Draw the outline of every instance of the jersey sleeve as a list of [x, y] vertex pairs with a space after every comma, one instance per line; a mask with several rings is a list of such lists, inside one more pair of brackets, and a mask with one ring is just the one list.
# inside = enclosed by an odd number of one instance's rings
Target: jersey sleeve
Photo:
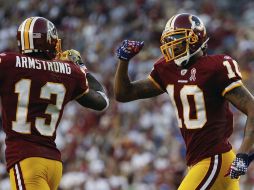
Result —
[[11, 64], [10, 63], [14, 61], [14, 59], [12, 55], [7, 53], [0, 53], [0, 83], [1, 85], [2, 81], [7, 73], [9, 72], [9, 68], [11, 67], [7, 67]]
[[77, 86], [75, 90], [75, 97], [73, 98], [77, 99], [84, 95], [85, 94], [89, 92], [89, 88], [87, 78], [86, 79], [87, 70], [85, 70], [82, 68], [78, 68], [77, 71], [78, 71], [77, 74]]
[[221, 95], [223, 96], [228, 92], [236, 87], [241, 86], [242, 84], [242, 78], [241, 73], [239, 69], [238, 63], [233, 59], [229, 56], [224, 55], [222, 59], [217, 63], [218, 67], [217, 67], [215, 75], [217, 83], [218, 84]]
[[165, 89], [162, 81], [159, 74], [158, 70], [161, 64], [162, 64], [163, 58], [159, 59], [159, 60], [155, 62], [154, 66], [149, 76], [148, 77], [149, 80], [152, 81], [155, 86], [164, 91], [166, 91], [166, 89]]
[[0, 53], [0, 76], [1, 78], [4, 73], [5, 68], [7, 65], [7, 63], [9, 60], [10, 55], [9, 55], [5, 53]]

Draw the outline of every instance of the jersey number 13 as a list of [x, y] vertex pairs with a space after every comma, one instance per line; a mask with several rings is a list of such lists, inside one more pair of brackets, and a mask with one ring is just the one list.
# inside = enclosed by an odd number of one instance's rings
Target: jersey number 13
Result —
[[[56, 129], [56, 125], [58, 121], [60, 112], [65, 96], [66, 90], [63, 84], [57, 83], [47, 82], [41, 89], [39, 98], [44, 99], [50, 100], [52, 93], [56, 95], [56, 104], [49, 104], [44, 113], [50, 115], [51, 119], [49, 124], [46, 124], [46, 118], [40, 117], [35, 117], [35, 127], [40, 134], [44, 136], [52, 136]], [[18, 98], [16, 112], [16, 121], [12, 121], [12, 129], [18, 133], [29, 134], [31, 133], [31, 122], [27, 121], [28, 112], [28, 108], [30, 95], [31, 83], [32, 81], [29, 79], [20, 79], [15, 85], [15, 91], [18, 95]]]

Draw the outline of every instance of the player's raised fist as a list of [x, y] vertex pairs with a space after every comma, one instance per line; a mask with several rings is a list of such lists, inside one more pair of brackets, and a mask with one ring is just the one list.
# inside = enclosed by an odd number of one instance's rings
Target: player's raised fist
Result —
[[144, 45], [144, 41], [138, 41], [124, 40], [121, 45], [117, 48], [116, 52], [116, 56], [120, 59], [123, 60], [128, 61], [137, 54], [138, 54], [143, 47]]
[[77, 65], [80, 66], [81, 71], [86, 74], [87, 70], [86, 66], [82, 59], [80, 52], [76, 51], [78, 50], [71, 49], [69, 50], [67, 50], [61, 53], [60, 58], [60, 60], [67, 61], [71, 61]]
[[78, 65], [82, 65], [83, 63], [82, 56], [81, 58], [80, 52], [76, 51], [78, 50], [71, 49], [69, 50], [67, 50], [62, 53], [60, 57], [61, 60], [71, 61]]

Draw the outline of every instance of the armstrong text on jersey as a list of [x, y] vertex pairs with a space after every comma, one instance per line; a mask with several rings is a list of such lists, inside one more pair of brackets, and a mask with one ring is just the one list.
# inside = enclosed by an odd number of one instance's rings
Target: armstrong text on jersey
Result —
[[51, 71], [59, 73], [67, 74], [71, 74], [71, 68], [69, 64], [67, 63], [60, 62], [54, 61], [47, 61], [36, 59], [30, 57], [20, 56], [16, 56], [16, 67], [19, 67], [31, 69], [44, 70]]

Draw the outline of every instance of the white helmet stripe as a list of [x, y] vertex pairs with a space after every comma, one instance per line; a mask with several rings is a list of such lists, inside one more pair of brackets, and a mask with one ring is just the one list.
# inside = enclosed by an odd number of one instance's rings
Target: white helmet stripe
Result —
[[165, 33], [174, 29], [174, 25], [176, 18], [181, 14], [177, 14], [177, 15], [171, 17], [167, 22], [164, 30], [163, 33]]
[[33, 32], [34, 25], [36, 21], [39, 17], [34, 17], [31, 23], [29, 30], [29, 39], [30, 49], [34, 49]]
[[24, 32], [25, 24], [27, 20], [27, 18], [21, 25], [19, 29], [21, 33], [21, 47], [23, 51], [24, 49]]

